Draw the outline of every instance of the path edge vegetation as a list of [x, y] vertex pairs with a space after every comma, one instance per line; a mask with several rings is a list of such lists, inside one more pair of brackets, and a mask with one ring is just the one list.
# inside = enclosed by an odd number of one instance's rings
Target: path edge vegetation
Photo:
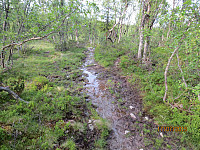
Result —
[[[177, 127], [187, 127], [187, 132], [170, 133], [162, 132], [164, 135], [165, 142], [163, 142], [163, 137], [159, 135], [158, 137], [154, 137], [152, 131], [152, 139], [145, 139], [144, 143], [155, 144], [153, 147], [158, 148], [165, 146], [168, 150], [173, 147], [173, 143], [180, 141], [175, 148], [190, 149], [198, 149], [200, 145], [199, 144], [199, 122], [198, 95], [195, 97], [197, 101], [196, 112], [194, 110], [192, 111], [188, 110], [189, 107], [185, 107], [181, 104], [174, 102], [173, 105], [169, 102], [163, 102], [163, 95], [166, 93], [165, 86], [163, 86], [164, 80], [166, 73], [166, 69], [163, 69], [162, 66], [156, 69], [157, 68], [150, 69], [135, 58], [133, 58], [131, 53], [128, 51], [125, 40], [121, 43], [115, 44], [108, 43], [104, 45], [97, 45], [95, 49], [95, 60], [102, 66], [110, 70], [114, 69], [112, 68], [116, 66], [119, 70], [118, 75], [125, 76], [129, 83], [135, 86], [140, 89], [140, 96], [142, 97], [143, 105], [143, 109], [142, 116], [147, 116], [153, 120], [156, 127], [160, 126]], [[168, 82], [169, 89], [173, 86], [173, 82]], [[169, 63], [172, 57], [171, 56], [167, 66], [169, 70]], [[177, 47], [172, 55], [177, 51], [179, 47]], [[174, 99], [179, 99], [182, 95], [180, 95]], [[180, 76], [184, 82], [185, 78], [182, 76]], [[183, 86], [187, 87], [187, 86], [183, 81]], [[154, 132], [158, 132], [158, 128], [156, 128]], [[169, 95], [173, 93], [170, 89]], [[159, 74], [156, 70], [160, 70]], [[160, 143], [160, 144], [156, 146], [156, 143]], [[176, 57], [178, 58], [178, 53]], [[179, 60], [177, 58], [179, 64]], [[180, 70], [180, 66], [178, 66]], [[146, 133], [149, 134], [149, 132]]]
[[[123, 1], [103, 1], [100, 8], [94, 3], [89, 3], [85, 4], [78, 0], [65, 2], [64, 0], [46, 1], [31, 1], [3, 0], [0, 3], [0, 14], [1, 18], [0, 23], [1, 71], [7, 72], [13, 77], [7, 82], [8, 86], [4, 82], [6, 77], [1, 77], [0, 85], [5, 90], [5, 86], [13, 87], [14, 94], [28, 93], [28, 97], [33, 97], [35, 92], [48, 82], [43, 78], [36, 78], [33, 84], [33, 88], [28, 87], [32, 92], [23, 91], [24, 87], [24, 79], [19, 75], [17, 79], [13, 79], [17, 73], [14, 69], [16, 60], [20, 60], [29, 55], [28, 52], [37, 56], [42, 53], [36, 51], [32, 51], [33, 48], [27, 46], [29, 41], [45, 38], [51, 43], [53, 43], [57, 51], [68, 51], [71, 45], [75, 45], [79, 47], [85, 44], [96, 45], [95, 57], [98, 62], [105, 67], [112, 66], [117, 59], [119, 60], [119, 65], [125, 75], [128, 75], [130, 82], [135, 83], [140, 83], [142, 94], [144, 93], [144, 112], [155, 119], [155, 123], [160, 125], [179, 126], [187, 126], [187, 133], [182, 131], [180, 141], [188, 147], [192, 149], [199, 149], [200, 145], [200, 118], [199, 114], [200, 108], [200, 65], [199, 61], [200, 57], [200, 47], [199, 40], [200, 32], [199, 28], [200, 18], [199, 11], [200, 5], [199, 1], [191, 0], [183, 0], [178, 3], [174, 0], [172, 6], [165, 0], [142, 0], [137, 2], [137, 7], [140, 9], [134, 25], [129, 24], [131, 19], [128, 13], [129, 8], [135, 8], [134, 2], [129, 0]], [[12, 104], [17, 101], [9, 97], [3, 92], [2, 97], [7, 97], [6, 105], [10, 110], [14, 110], [15, 105]], [[8, 115], [26, 112], [23, 107], [24, 104], [19, 103], [17, 111]], [[16, 64], [23, 68], [27, 65], [22, 60], [22, 64]], [[11, 138], [4, 135], [5, 131], [1, 131], [2, 137]], [[67, 145], [75, 146], [71, 140]], [[161, 146], [163, 142], [158, 141], [156, 145]], [[40, 120], [40, 114], [33, 119]], [[29, 103], [29, 107], [34, 107], [34, 103]], [[10, 131], [11, 124], [5, 128]], [[101, 10], [101, 16], [102, 20], [98, 20]], [[71, 14], [65, 20], [66, 14]], [[20, 124], [23, 119], [18, 118]], [[74, 83], [69, 83], [72, 88]], [[39, 98], [42, 94], [38, 91]], [[17, 83], [16, 88], [12, 85]], [[58, 52], [55, 57], [60, 56]], [[52, 76], [57, 78], [61, 78], [58, 76]], [[49, 90], [52, 88], [45, 87]], [[77, 75], [77, 72], [72, 74]], [[5, 102], [5, 99], [0, 100]], [[18, 129], [13, 132], [18, 132]], [[14, 133], [13, 137], [16, 137]]]
[[[59, 51], [55, 49], [55, 45], [45, 40], [29, 42], [25, 52], [13, 55], [13, 60], [15, 61], [15, 65], [9, 70], [0, 74], [0, 82], [6, 84], [9, 88], [9, 92], [1, 91], [0, 100], [1, 100], [0, 125], [0, 149], [68, 149], [73, 150], [81, 148], [86, 149], [101, 149], [107, 147], [107, 140], [110, 130], [105, 119], [101, 118], [93, 107], [90, 102], [86, 102], [87, 95], [83, 91], [84, 81], [85, 79], [82, 75], [82, 70], [79, 69], [83, 64], [86, 56], [87, 48], [82, 47], [77, 47], [76, 42], [66, 51]], [[10, 95], [10, 89], [11, 90], [20, 95], [21, 99], [16, 99]], [[96, 123], [91, 123], [91, 120]], [[26, 100], [24, 103], [23, 99]]]

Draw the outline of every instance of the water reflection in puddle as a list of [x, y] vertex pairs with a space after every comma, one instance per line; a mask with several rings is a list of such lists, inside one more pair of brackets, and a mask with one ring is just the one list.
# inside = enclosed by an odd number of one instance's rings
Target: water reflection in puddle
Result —
[[122, 112], [118, 107], [117, 105], [112, 102], [116, 101], [115, 98], [106, 92], [106, 80], [96, 78], [98, 77], [97, 71], [98, 67], [94, 60], [94, 49], [92, 48], [87, 49], [89, 50], [86, 60], [82, 68], [83, 72], [83, 74], [85, 74], [88, 81], [85, 86], [87, 91], [87, 93], [90, 97], [91, 102], [96, 106], [97, 106], [97, 111], [100, 116], [107, 119], [111, 124], [112, 126], [113, 134], [114, 132], [113, 137], [110, 142], [110, 149], [115, 150], [132, 150], [132, 148], [129, 144], [127, 139], [126, 138], [124, 133], [125, 131], [124, 124], [125, 123], [121, 121], [122, 116], [128, 115], [125, 113], [127, 112]]

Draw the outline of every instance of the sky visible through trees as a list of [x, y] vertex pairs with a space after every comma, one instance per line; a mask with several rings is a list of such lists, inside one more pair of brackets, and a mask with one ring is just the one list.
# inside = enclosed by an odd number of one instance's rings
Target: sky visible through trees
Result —
[[[0, 0], [0, 149], [71, 149], [105, 149], [114, 144], [111, 139], [117, 138], [112, 136], [108, 118], [102, 118], [95, 106], [88, 102], [89, 96], [84, 87], [87, 83], [87, 77], [80, 68], [87, 59], [95, 59], [96, 63], [84, 67], [91, 67], [95, 76], [105, 82], [101, 88], [110, 95], [110, 99], [115, 98], [111, 103], [124, 113], [122, 124], [128, 126], [123, 128], [124, 137], [142, 141], [137, 148], [150, 149], [154, 148], [177, 149], [200, 149], [200, 60], [200, 0], [103, 0], [99, 1], [65, 0]], [[187, 132], [181, 130], [176, 132], [167, 132], [164, 127], [176, 127], [187, 128]], [[134, 89], [138, 89], [141, 99], [134, 95], [138, 92]], [[126, 85], [134, 87], [131, 91]], [[158, 127], [163, 127], [161, 131], [157, 131]], [[98, 66], [101, 70], [102, 76], [98, 71]], [[91, 124], [96, 128], [91, 130]], [[87, 57], [90, 51], [91, 58]], [[135, 98], [131, 98], [131, 92]], [[130, 93], [126, 96], [128, 90]]]

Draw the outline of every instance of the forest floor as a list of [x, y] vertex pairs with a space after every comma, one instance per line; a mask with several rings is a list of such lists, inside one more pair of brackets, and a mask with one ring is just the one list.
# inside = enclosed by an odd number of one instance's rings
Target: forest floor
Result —
[[85, 84], [87, 94], [89, 94], [89, 99], [96, 108], [99, 115], [104, 118], [108, 120], [110, 129], [112, 129], [112, 131], [108, 141], [109, 149], [127, 150], [134, 149], [139, 149], [143, 147], [143, 137], [141, 136], [143, 133], [143, 122], [146, 122], [145, 118], [141, 116], [142, 106], [142, 102], [137, 89], [129, 84], [126, 80], [126, 76], [119, 76], [119, 70], [116, 66], [110, 70], [104, 68], [97, 64], [94, 60], [94, 49], [89, 47], [87, 56], [86, 61], [82, 69], [84, 75], [87, 79], [86, 86]]
[[108, 125], [111, 131], [111, 133], [108, 138], [108, 144], [107, 148], [113, 150], [128, 150], [151, 149], [177, 149], [179, 144], [174, 144], [179, 141], [173, 136], [177, 136], [172, 133], [162, 132], [158, 132], [158, 125], [154, 122], [153, 118], [147, 115], [143, 110], [143, 104], [141, 95], [141, 91], [139, 89], [139, 85], [130, 83], [128, 77], [122, 74], [122, 71], [119, 66], [118, 68], [119, 60], [115, 61], [114, 66], [107, 68], [100, 66], [94, 59], [94, 48], [88, 48], [87, 55], [85, 62], [81, 69], [83, 72], [83, 76], [87, 78], [85, 85], [85, 91], [89, 96], [88, 101], [90, 101], [96, 109], [99, 115], [108, 121]]
[[120, 75], [120, 70], [117, 66], [118, 62], [116, 60], [115, 66], [109, 69], [105, 69], [99, 65], [94, 60], [94, 49], [89, 47], [87, 56], [86, 61], [82, 69], [84, 74], [88, 80], [85, 85], [86, 91], [89, 95], [89, 99], [92, 103], [97, 109], [98, 114], [102, 117], [108, 120], [110, 125], [109, 125], [112, 130], [108, 141], [109, 149], [127, 150], [140, 149], [145, 148], [144, 141], [144, 129], [148, 123], [149, 128], [145, 130], [152, 130], [157, 132], [157, 127], [149, 117], [145, 116], [142, 110], [142, 99], [136, 85], [132, 85], [127, 81], [127, 77]]
[[15, 64], [13, 68], [0, 76], [0, 79], [16, 92], [25, 100], [30, 101], [29, 106], [23, 103], [17, 102], [6, 93], [1, 93], [0, 98], [3, 107], [0, 107], [0, 136], [2, 140], [0, 140], [0, 149], [55, 149], [57, 150], [66, 148], [71, 150], [78, 149], [108, 149], [112, 150], [167, 149], [179, 149], [179, 140], [175, 139], [176, 133], [164, 132], [158, 132], [158, 127], [150, 116], [145, 113], [143, 109], [142, 95], [139, 89], [139, 85], [130, 83], [128, 76], [124, 75], [119, 66], [119, 58], [115, 61], [114, 66], [106, 68], [98, 64], [94, 59], [94, 48], [74, 48], [64, 52], [56, 51], [53, 46], [45, 42], [36, 42], [29, 46], [34, 48], [33, 52], [31, 49], [24, 52], [23, 57], [20, 57], [16, 54], [14, 58]]

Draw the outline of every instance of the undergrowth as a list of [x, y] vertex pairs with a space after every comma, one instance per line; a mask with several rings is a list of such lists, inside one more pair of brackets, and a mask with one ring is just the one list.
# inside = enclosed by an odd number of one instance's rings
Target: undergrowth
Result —
[[[16, 93], [23, 99], [29, 102], [28, 104], [15, 100], [12, 96], [5, 92], [0, 92], [0, 149], [15, 149], [19, 150], [26, 149], [68, 149], [73, 150], [79, 148], [77, 145], [81, 143], [83, 149], [85, 145], [95, 147], [95, 142], [91, 143], [87, 140], [86, 136], [94, 136], [95, 140], [104, 140], [104, 137], [98, 137], [95, 133], [91, 133], [87, 125], [88, 119], [87, 113], [90, 113], [91, 106], [86, 103], [84, 95], [80, 92], [83, 86], [81, 82], [82, 73], [80, 69], [79, 69], [82, 64], [85, 57], [84, 51], [87, 49], [74, 47], [63, 52], [55, 50], [53, 44], [41, 41], [29, 43], [28, 47], [35, 47], [32, 49], [27, 49], [25, 53], [15, 54], [13, 55], [15, 64], [12, 69], [0, 74], [0, 82], [7, 86]], [[99, 129], [96, 131], [104, 134], [107, 130]]]

